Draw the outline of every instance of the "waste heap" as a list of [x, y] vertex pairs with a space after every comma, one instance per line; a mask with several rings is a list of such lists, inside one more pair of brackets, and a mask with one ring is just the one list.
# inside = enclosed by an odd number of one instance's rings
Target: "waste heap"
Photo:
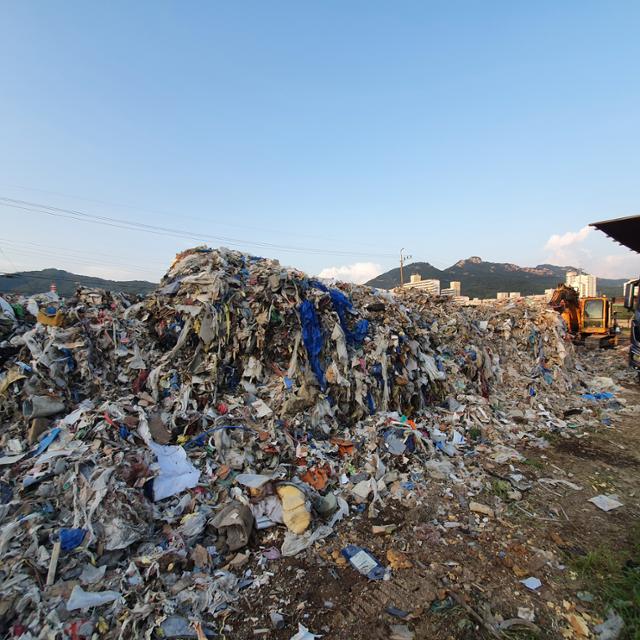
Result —
[[270, 580], [264, 555], [256, 570], [245, 567], [266, 529], [283, 534], [274, 555], [295, 555], [332, 534], [340, 519], [367, 509], [370, 515], [386, 501], [433, 477], [469, 477], [471, 492], [475, 485], [459, 454], [486, 455], [499, 464], [522, 456], [513, 444], [546, 445], [538, 431], [565, 428], [566, 393], [580, 383], [561, 319], [553, 311], [521, 301], [473, 309], [411, 293], [399, 296], [357, 285], [329, 286], [274, 261], [227, 250], [199, 247], [179, 254], [155, 292], [140, 302], [94, 290], [81, 289], [55, 324], [20, 322], [0, 347], [3, 364], [0, 380], [0, 632], [42, 639], [63, 630], [70, 637], [140, 637], [144, 633], [175, 637], [194, 632], [208, 636], [215, 618], [228, 611], [243, 589], [258, 589]]

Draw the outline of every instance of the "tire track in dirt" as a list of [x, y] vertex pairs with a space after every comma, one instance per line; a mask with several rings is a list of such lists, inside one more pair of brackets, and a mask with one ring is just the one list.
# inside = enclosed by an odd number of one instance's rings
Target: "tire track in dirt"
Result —
[[[341, 610], [336, 617], [336, 626], [345, 632], [354, 634], [346, 637], [357, 638], [361, 637], [371, 640], [389, 640], [389, 624], [403, 624], [401, 619], [393, 618], [384, 611], [389, 605], [413, 613], [420, 614], [424, 609], [428, 608], [435, 597], [437, 586], [434, 576], [421, 572], [411, 571], [395, 574], [390, 581], [374, 582], [368, 583], [350, 604]], [[371, 621], [377, 619], [381, 623], [372, 630]], [[368, 627], [365, 634], [362, 628], [363, 621], [367, 622]]]

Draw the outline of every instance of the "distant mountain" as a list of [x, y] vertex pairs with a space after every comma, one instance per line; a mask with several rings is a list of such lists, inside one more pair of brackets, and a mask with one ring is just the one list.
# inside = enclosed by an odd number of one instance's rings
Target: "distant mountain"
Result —
[[43, 269], [45, 270], [18, 272], [0, 276], [0, 293], [17, 293], [29, 295], [48, 291], [52, 282], [56, 284], [59, 295], [67, 297], [73, 295], [78, 286], [84, 286], [94, 288], [99, 288], [115, 292], [123, 292], [132, 294], [147, 293], [155, 288], [156, 284], [145, 281], [115, 281], [89, 276], [80, 275], [57, 269]]
[[[486, 262], [476, 256], [461, 260], [447, 269], [441, 270], [428, 263], [418, 262], [404, 266], [404, 281], [408, 282], [412, 274], [420, 274], [423, 279], [440, 279], [442, 288], [448, 287], [450, 281], [461, 281], [461, 295], [483, 298], [495, 297], [498, 292], [519, 292], [523, 295], [542, 294], [547, 288], [555, 288], [558, 283], [564, 282], [566, 272], [570, 270], [578, 270], [574, 267], [544, 264], [533, 267], [522, 267], [509, 263]], [[395, 268], [367, 282], [367, 285], [385, 289], [390, 289], [400, 285], [400, 268]], [[609, 296], [621, 296], [625, 279], [611, 279], [597, 278], [598, 291]]]

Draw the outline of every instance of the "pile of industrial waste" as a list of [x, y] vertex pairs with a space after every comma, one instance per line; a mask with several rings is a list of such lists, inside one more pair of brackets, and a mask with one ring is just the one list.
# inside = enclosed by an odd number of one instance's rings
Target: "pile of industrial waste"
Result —
[[[0, 353], [0, 633], [26, 638], [64, 637], [209, 637], [220, 614], [229, 615], [241, 593], [263, 588], [269, 581], [268, 563], [275, 558], [310, 553], [316, 544], [332, 536], [343, 520], [375, 512], [394, 499], [437, 477], [466, 484], [470, 496], [481, 489], [482, 476], [466, 470], [465, 460], [485, 458], [500, 466], [522, 458], [522, 449], [545, 446], [544, 432], [567, 430], [565, 415], [587, 390], [559, 315], [543, 306], [522, 300], [471, 308], [416, 293], [397, 295], [363, 286], [320, 282], [274, 261], [227, 250], [198, 247], [178, 255], [155, 292], [140, 301], [98, 290], [80, 289], [72, 300], [15, 300], [13, 319], [7, 307]], [[360, 547], [344, 548], [347, 567], [373, 579], [390, 579], [391, 570]], [[247, 569], [251, 555], [260, 561]]]

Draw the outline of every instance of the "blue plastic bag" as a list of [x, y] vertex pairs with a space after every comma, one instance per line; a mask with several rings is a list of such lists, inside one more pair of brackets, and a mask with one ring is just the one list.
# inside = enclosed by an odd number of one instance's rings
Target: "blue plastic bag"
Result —
[[79, 528], [62, 528], [59, 533], [59, 537], [61, 544], [61, 549], [64, 551], [70, 551], [78, 547], [82, 542], [86, 534], [86, 530]]

